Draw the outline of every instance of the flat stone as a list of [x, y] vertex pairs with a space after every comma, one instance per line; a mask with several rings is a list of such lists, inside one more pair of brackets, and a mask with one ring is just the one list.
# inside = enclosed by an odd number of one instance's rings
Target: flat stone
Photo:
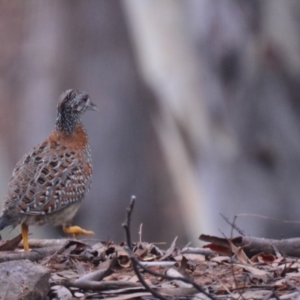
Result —
[[[63, 300], [72, 300], [73, 298], [72, 293], [66, 287], [60, 286], [53, 286], [55, 287], [51, 287], [51, 291], [52, 289], [56, 295], [56, 299]], [[83, 295], [84, 297], [84, 294]]]
[[50, 287], [49, 283], [50, 273], [49, 269], [28, 260], [15, 260], [17, 261], [12, 261], [0, 263], [0, 299], [12, 299], [33, 300], [46, 299], [49, 291]]

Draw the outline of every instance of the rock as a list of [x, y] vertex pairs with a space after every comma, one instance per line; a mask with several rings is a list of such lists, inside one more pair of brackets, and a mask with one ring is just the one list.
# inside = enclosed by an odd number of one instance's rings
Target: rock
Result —
[[[63, 300], [72, 300], [73, 298], [72, 293], [65, 287], [56, 285], [51, 287], [51, 290], [53, 290], [53, 293], [51, 294], [55, 294], [56, 298], [56, 299]], [[84, 297], [84, 294], [83, 295]]]
[[32, 262], [28, 260], [15, 260], [17, 261], [12, 261], [0, 263], [0, 299], [14, 299], [31, 300], [46, 299], [49, 291], [50, 285], [49, 286], [50, 271], [46, 268]]

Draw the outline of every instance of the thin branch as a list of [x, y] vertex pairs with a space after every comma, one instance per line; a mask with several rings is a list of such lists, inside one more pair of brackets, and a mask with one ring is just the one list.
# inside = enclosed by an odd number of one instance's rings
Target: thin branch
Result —
[[[184, 282], [192, 285], [197, 290], [205, 295], [210, 299], [215, 300], [215, 298], [208, 293], [200, 286], [193, 281], [185, 277], [175, 277], [169, 276], [155, 272], [140, 264], [139, 260], [135, 257], [131, 247], [127, 246], [128, 247], [124, 247], [128, 252], [131, 260], [134, 271], [141, 283], [145, 288], [148, 291], [154, 296], [162, 300], [166, 300], [168, 299], [158, 293], [154, 290], [146, 283], [139, 270], [138, 266], [146, 272], [150, 274], [164, 279], [171, 280], [176, 280]], [[130, 226], [131, 215], [133, 210], [135, 197], [131, 199], [130, 206], [127, 210], [127, 216], [126, 220], [122, 225], [125, 230], [127, 242], [128, 245], [131, 245]]]
[[65, 283], [64, 281], [64, 286], [69, 287], [76, 287], [80, 289], [98, 291], [114, 289], [126, 288], [133, 287], [141, 287], [140, 284], [132, 282], [126, 281], [100, 281], [102, 282], [94, 281], [77, 281], [79, 282], [73, 281], [66, 281]]
[[143, 261], [141, 262], [140, 260], [140, 264], [146, 267], [172, 267], [176, 265], [178, 263], [175, 261]]
[[125, 230], [127, 243], [128, 247], [124, 247], [128, 252], [131, 259], [132, 265], [135, 272], [140, 282], [145, 288], [148, 291], [155, 297], [162, 300], [169, 300], [163, 296], [159, 293], [157, 292], [148, 285], [139, 271], [137, 265], [133, 259], [131, 258], [133, 257], [132, 246], [130, 228], [131, 216], [136, 198], [137, 197], [133, 196], [132, 195], [129, 208], [127, 208], [127, 215], [126, 220], [122, 225]]
[[207, 256], [215, 254], [216, 253], [212, 251], [212, 250], [204, 248], [197, 248], [189, 247], [185, 247], [181, 250], [181, 254], [198, 254], [203, 255], [207, 257]]
[[117, 260], [117, 258], [113, 258], [111, 262], [107, 268], [98, 270], [85, 274], [74, 281], [75, 283], [86, 282], [90, 282], [94, 281], [98, 282], [102, 280], [104, 278], [112, 274], [112, 269], [115, 265]]
[[[238, 286], [238, 282], [236, 278], [236, 274], [234, 268], [233, 257], [231, 254], [230, 259], [230, 266], [234, 282], [235, 286]], [[221, 233], [227, 241], [227, 242], [229, 245], [231, 252], [232, 253], [234, 253], [233, 248], [233, 244], [226, 236], [222, 231]], [[245, 300], [245, 299], [241, 291], [240, 290], [239, 288], [237, 291], [239, 294], [241, 299]], [[234, 232], [231, 232], [231, 236], [233, 233]], [[232, 237], [231, 238], [232, 240]]]
[[[129, 252], [129, 256], [134, 263], [140, 267], [146, 272], [152, 275], [163, 278], [163, 279], [172, 280], [177, 280], [193, 285], [194, 288], [205, 295], [210, 299], [214, 300], [217, 298], [215, 298], [208, 293], [200, 286], [193, 281], [185, 277], [174, 277], [170, 276], [155, 272], [148, 268], [141, 265], [137, 258], [136, 258], [132, 252]], [[127, 251], [129, 250], [127, 247]]]
[[291, 220], [281, 219], [273, 217], [271, 217], [263, 215], [250, 213], [240, 213], [235, 216], [240, 217], [247, 217], [256, 218], [265, 219], [281, 223], [296, 224], [300, 224], [300, 221], [296, 220]]
[[[240, 235], [245, 236], [245, 232], [238, 227], [235, 222], [236, 222], [237, 215], [236, 217], [235, 215], [233, 222], [230, 222], [228, 218], [228, 216], [227, 218], [224, 214], [220, 213], [220, 215], [226, 223], [228, 223], [231, 227], [231, 228], [236, 230]], [[231, 233], [231, 237], [233, 234], [234, 233]]]
[[138, 234], [139, 234], [139, 242], [141, 245], [142, 241], [142, 233], [143, 223], [141, 223], [140, 226]]
[[[71, 239], [66, 239], [60, 238], [62, 239], [29, 239], [29, 245], [30, 249], [39, 248], [49, 247], [58, 246], [63, 246]], [[21, 241], [20, 245], [23, 249], [23, 244]]]
[[6, 251], [0, 252], [0, 263], [10, 261], [27, 259], [34, 262], [38, 261], [55, 253], [62, 247], [59, 246], [55, 246], [51, 247], [47, 247], [34, 250], [32, 250], [29, 252], [18, 252]]
[[273, 296], [276, 300], [280, 300], [279, 296], [277, 295], [274, 289], [273, 288], [272, 292], [268, 298], [269, 299], [271, 299]]
[[132, 250], [132, 243], [130, 229], [131, 218], [131, 214], [133, 210], [136, 198], [134, 195], [132, 196], [131, 197], [130, 205], [127, 209], [127, 213], [126, 220], [122, 225], [122, 226], [125, 230], [127, 239], [127, 243], [128, 247]]

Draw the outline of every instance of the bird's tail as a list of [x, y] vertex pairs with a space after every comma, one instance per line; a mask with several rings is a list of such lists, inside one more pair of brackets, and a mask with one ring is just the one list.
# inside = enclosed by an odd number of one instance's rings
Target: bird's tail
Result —
[[7, 217], [2, 214], [0, 217], [0, 230], [2, 230], [6, 227], [10, 225], [9, 224]]

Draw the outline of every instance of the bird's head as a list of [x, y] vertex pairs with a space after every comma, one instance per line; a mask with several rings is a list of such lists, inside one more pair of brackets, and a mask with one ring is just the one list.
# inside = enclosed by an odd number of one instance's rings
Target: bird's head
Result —
[[61, 94], [59, 99], [57, 107], [57, 112], [58, 110], [57, 116], [56, 125], [59, 130], [63, 131], [68, 134], [72, 132], [75, 127], [77, 123], [81, 122], [80, 118], [82, 114], [88, 110], [97, 110], [96, 106], [91, 100], [88, 94], [84, 92], [76, 90], [70, 89]]

